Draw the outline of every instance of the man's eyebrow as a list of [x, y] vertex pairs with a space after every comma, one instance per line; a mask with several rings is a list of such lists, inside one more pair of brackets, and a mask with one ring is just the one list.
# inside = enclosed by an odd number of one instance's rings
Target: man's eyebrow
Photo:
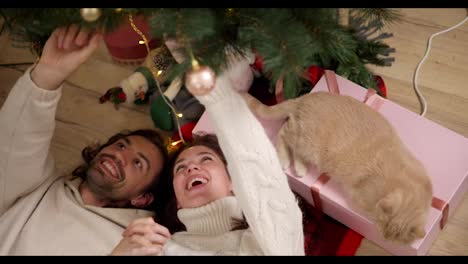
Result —
[[214, 156], [213, 153], [204, 151], [205, 152], [201, 152], [197, 153], [198, 156], [202, 155], [207, 154]]
[[133, 143], [127, 138], [129, 137], [126, 137], [122, 138], [125, 142], [127, 145], [131, 145]]
[[[148, 171], [151, 167], [151, 165], [148, 158], [143, 154], [143, 153], [139, 152], [136, 154], [141, 157], [145, 161], [147, 165], [147, 170], [145, 171]], [[125, 142], [127, 145], [132, 145], [132, 141], [128, 139], [130, 138], [126, 137], [123, 137], [125, 138], [122, 138]]]
[[147, 164], [147, 168], [146, 172], [147, 171], [151, 168], [151, 165], [148, 159], [145, 155], [140, 152], [136, 153], [143, 159], [144, 159]]

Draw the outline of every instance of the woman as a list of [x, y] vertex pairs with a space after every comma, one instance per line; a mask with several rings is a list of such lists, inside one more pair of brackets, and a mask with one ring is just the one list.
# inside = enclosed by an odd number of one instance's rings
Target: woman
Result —
[[[120, 244], [113, 250], [112, 255], [154, 254], [167, 255], [304, 255], [302, 220], [302, 214], [295, 197], [288, 184], [287, 178], [281, 167], [275, 150], [264, 130], [241, 97], [233, 88], [225, 73], [217, 78], [215, 87], [210, 93], [196, 97], [205, 106], [214, 127], [219, 143], [219, 147], [214, 136], [199, 137], [190, 145], [184, 147], [173, 157], [172, 183], [176, 201], [177, 216], [187, 230], [174, 233], [170, 238], [159, 231], [162, 227], [149, 218], [139, 219], [129, 225]], [[157, 221], [164, 225], [175, 224], [162, 218]], [[246, 64], [239, 63], [231, 70]]]

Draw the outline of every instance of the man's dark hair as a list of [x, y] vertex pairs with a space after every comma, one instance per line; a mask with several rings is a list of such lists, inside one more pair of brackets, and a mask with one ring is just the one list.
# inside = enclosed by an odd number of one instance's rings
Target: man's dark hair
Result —
[[[160, 152], [162, 156], [163, 160], [162, 159], [163, 168], [161, 172], [159, 177], [155, 177], [154, 181], [150, 185], [144, 192], [150, 192], [154, 194], [158, 192], [157, 187], [163, 175], [167, 174], [167, 166], [169, 158], [165, 140], [164, 140], [162, 135], [158, 131], [150, 129], [141, 129], [133, 131], [126, 130], [116, 134], [109, 138], [107, 142], [103, 145], [97, 144], [92, 146], [88, 146], [83, 149], [81, 153], [84, 163], [72, 171], [72, 175], [82, 178], [84, 181], [86, 178], [86, 173], [89, 168], [92, 161], [100, 151], [104, 148], [113, 144], [119, 140], [131, 136], [139, 136], [143, 137], [155, 145]], [[156, 198], [153, 202], [144, 209], [155, 210], [155, 204], [159, 202]]]

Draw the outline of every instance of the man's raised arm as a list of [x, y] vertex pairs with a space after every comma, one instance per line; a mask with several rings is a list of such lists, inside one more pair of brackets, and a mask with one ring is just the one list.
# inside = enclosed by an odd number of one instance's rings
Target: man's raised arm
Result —
[[45, 45], [40, 59], [35, 65], [28, 69], [22, 77], [17, 81], [0, 110], [0, 215], [12, 205], [18, 198], [31, 191], [53, 174], [54, 166], [49, 150], [51, 141], [55, 127], [55, 114], [61, 94], [62, 83], [83, 63], [87, 60], [99, 44], [100, 34], [91, 34], [79, 29], [75, 24], [68, 27], [56, 29], [51, 35]]

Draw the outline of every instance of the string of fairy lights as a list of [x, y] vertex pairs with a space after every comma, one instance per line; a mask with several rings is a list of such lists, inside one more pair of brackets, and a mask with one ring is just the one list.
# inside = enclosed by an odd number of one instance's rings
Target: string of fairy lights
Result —
[[[216, 80], [216, 76], [213, 70], [209, 66], [201, 65], [195, 57], [190, 46], [190, 41], [184, 39], [183, 43], [188, 51], [192, 67], [185, 75], [185, 85], [192, 94], [196, 96], [200, 96], [208, 94], [214, 87]], [[164, 101], [171, 110], [175, 118], [174, 117], [180, 139], [170, 143], [170, 147], [174, 147], [181, 143], [185, 143], [180, 124], [179, 118], [183, 118], [183, 114], [177, 111], [170, 101], [164, 96], [158, 78], [162, 74], [164, 69], [160, 69], [156, 68], [154, 63], [148, 63], [148, 67], [153, 76], [158, 90]], [[80, 13], [84, 20], [88, 22], [93, 22], [99, 19], [102, 13], [99, 8], [81, 8]], [[138, 43], [143, 45], [144, 43], [149, 57], [151, 52], [147, 38], [135, 24], [133, 19], [133, 15], [129, 12], [128, 17], [131, 27], [141, 38]], [[116, 8], [114, 12], [122, 12], [123, 8]]]
[[[157, 77], [159, 77], [164, 71], [160, 69], [156, 69], [154, 63], [149, 63], [149, 68], [153, 76], [156, 83], [157, 88], [165, 103], [169, 106], [173, 113], [176, 117], [175, 120], [180, 139], [177, 141], [171, 142], [171, 145], [174, 146], [178, 145], [180, 143], [185, 143], [184, 137], [183, 137], [179, 120], [179, 118], [183, 117], [182, 113], [177, 112], [175, 108], [169, 100], [164, 96]], [[150, 54], [150, 50], [149, 43], [146, 37], [138, 28], [135, 24], [133, 18], [132, 14], [129, 14], [128, 18], [133, 30], [143, 39], [139, 41], [139, 44], [144, 44], [146, 48], [148, 56]]]

